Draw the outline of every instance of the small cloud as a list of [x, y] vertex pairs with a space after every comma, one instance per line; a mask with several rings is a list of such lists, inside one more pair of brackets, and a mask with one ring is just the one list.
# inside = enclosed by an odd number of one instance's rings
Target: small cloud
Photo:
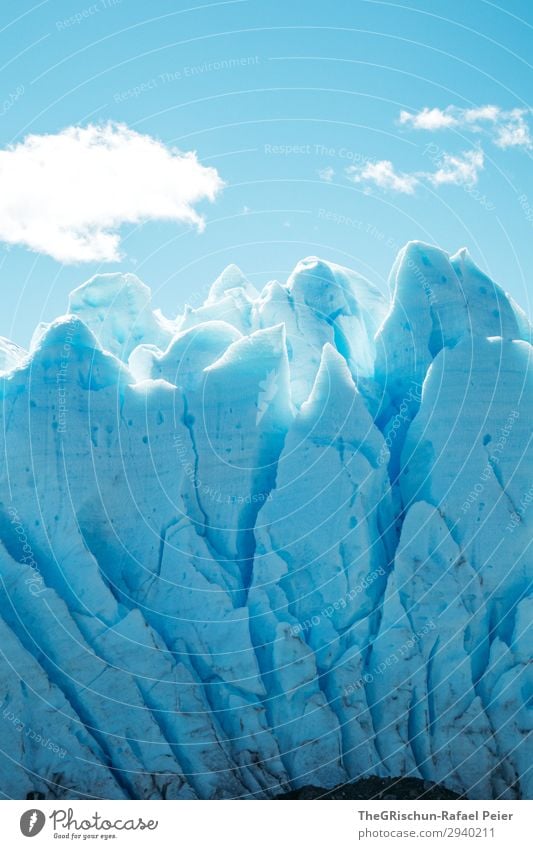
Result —
[[428, 184], [438, 187], [445, 185], [455, 185], [462, 186], [475, 184], [478, 180], [479, 172], [484, 168], [484, 155], [480, 147], [472, 150], [455, 155], [440, 151], [437, 157], [432, 158], [436, 169], [432, 171], [401, 172], [396, 170], [392, 162], [388, 160], [382, 160], [374, 162], [368, 162], [360, 166], [353, 165], [347, 168], [345, 172], [347, 177], [351, 182], [364, 185], [364, 191], [370, 191], [369, 186], [374, 186], [382, 189], [405, 194], [413, 194], [418, 186]]
[[485, 106], [472, 108], [464, 110], [463, 114], [465, 122], [468, 124], [476, 124], [479, 122], [494, 122], [498, 120], [501, 111], [499, 107], [492, 105], [487, 105]]
[[418, 113], [410, 113], [405, 110], [401, 110], [399, 120], [401, 124], [410, 124], [416, 129], [421, 129], [433, 131], [439, 129], [451, 127], [457, 125], [457, 120], [446, 110], [435, 108], [430, 109], [426, 107]]
[[330, 166], [318, 170], [317, 173], [320, 180], [327, 182], [331, 182], [335, 174], [335, 170]]
[[449, 185], [471, 185], [477, 183], [479, 171], [483, 170], [484, 164], [484, 156], [481, 150], [477, 149], [457, 155], [443, 153], [439, 161], [439, 168], [433, 173], [427, 173], [424, 175], [434, 186]]
[[213, 201], [223, 184], [215, 168], [202, 166], [194, 153], [183, 153], [147, 135], [142, 135], [122, 124], [90, 125], [84, 128], [71, 126], [56, 134], [28, 136], [20, 143], [0, 151], [0, 240], [13, 245], [18, 244], [52, 257], [60, 262], [115, 261], [120, 258], [120, 226], [125, 223], [135, 224], [152, 220], [163, 220], [191, 224], [202, 230], [205, 222], [193, 207], [204, 198]]
[[396, 172], [391, 161], [387, 160], [380, 160], [375, 162], [367, 162], [362, 165], [353, 165], [346, 168], [345, 172], [348, 179], [354, 183], [367, 185], [372, 184], [380, 188], [400, 193], [412, 194], [419, 182], [418, 176], [415, 174]]
[[498, 147], [505, 149], [509, 147], [524, 147], [528, 149], [532, 148], [532, 139], [529, 127], [524, 116], [526, 110], [512, 110], [508, 121], [497, 128], [495, 143]]
[[518, 108], [507, 110], [495, 105], [489, 104], [465, 109], [450, 105], [443, 109], [425, 107], [418, 112], [400, 111], [399, 124], [408, 125], [417, 130], [435, 131], [450, 128], [457, 128], [463, 131], [487, 134], [499, 148], [520, 147], [529, 149], [533, 146], [531, 133], [527, 119], [532, 110], [525, 108]]

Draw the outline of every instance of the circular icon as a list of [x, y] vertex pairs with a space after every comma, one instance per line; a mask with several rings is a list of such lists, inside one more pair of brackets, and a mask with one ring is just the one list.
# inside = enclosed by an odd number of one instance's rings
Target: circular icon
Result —
[[45, 815], [42, 811], [35, 809], [31, 809], [22, 814], [20, 821], [20, 828], [23, 835], [27, 837], [33, 837], [40, 833], [44, 826], [46, 819]]

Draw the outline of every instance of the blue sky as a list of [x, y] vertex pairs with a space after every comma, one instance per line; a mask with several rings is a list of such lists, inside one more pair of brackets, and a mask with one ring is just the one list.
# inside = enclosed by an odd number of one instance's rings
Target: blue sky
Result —
[[[442, 2], [435, 0], [322, 2], [243, 0], [216, 3], [115, 0], [49, 0], [35, 4], [24, 1], [0, 7], [0, 149], [13, 148], [0, 177], [0, 284], [2, 291], [0, 333], [26, 346], [36, 323], [65, 313], [68, 291], [98, 271], [134, 271], [154, 289], [154, 304], [171, 316], [204, 299], [207, 286], [229, 262], [237, 263], [256, 285], [275, 278], [284, 280], [299, 258], [313, 254], [353, 267], [384, 289], [397, 248], [410, 239], [422, 239], [453, 251], [466, 244], [477, 262], [530, 312], [528, 295], [533, 264], [533, 189], [528, 98], [532, 89], [531, 46], [533, 31], [533, 8], [529, 0]], [[28, 134], [55, 136], [70, 127], [105, 127], [109, 122], [124, 125], [133, 157], [140, 134], [153, 140], [153, 158], [139, 156], [119, 204], [116, 187], [98, 186], [83, 143], [70, 171], [55, 164], [59, 191], [49, 204], [40, 197], [38, 232], [28, 234], [28, 209], [36, 183], [27, 176]], [[51, 251], [41, 246], [48, 223], [58, 215], [65, 196], [66, 218], [90, 207], [105, 220], [110, 202], [114, 205], [113, 232], [121, 237], [114, 256], [73, 261], [61, 246]], [[187, 180], [204, 179], [211, 184], [170, 220], [161, 220], [174, 149], [198, 154]], [[25, 186], [25, 201], [2, 190], [7, 166]], [[40, 167], [47, 150], [40, 139], [31, 149], [32, 167]], [[122, 207], [131, 203], [144, 223], [131, 223]], [[147, 209], [146, 183], [153, 184], [155, 197]], [[203, 230], [191, 219], [203, 217]]]

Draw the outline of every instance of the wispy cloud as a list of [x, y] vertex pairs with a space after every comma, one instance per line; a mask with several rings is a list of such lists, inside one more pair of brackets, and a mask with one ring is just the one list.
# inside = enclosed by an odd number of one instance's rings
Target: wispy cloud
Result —
[[418, 176], [415, 174], [397, 172], [390, 160], [379, 160], [375, 162], [367, 162], [362, 165], [352, 165], [345, 169], [345, 173], [348, 179], [354, 183], [361, 183], [369, 185], [374, 185], [380, 188], [400, 193], [412, 194], [419, 182]]
[[368, 162], [360, 166], [352, 165], [345, 169], [346, 177], [352, 182], [404, 194], [413, 194], [417, 187], [425, 183], [438, 187], [445, 185], [454, 185], [461, 186], [477, 184], [479, 174], [484, 166], [484, 156], [482, 150], [476, 149], [455, 155], [440, 151], [432, 160], [436, 167], [433, 171], [424, 170], [413, 172], [400, 172], [396, 170], [392, 162], [388, 160], [379, 160], [375, 162]]
[[526, 108], [516, 108], [507, 110], [495, 105], [486, 105], [467, 109], [449, 105], [445, 109], [425, 107], [418, 112], [400, 111], [399, 123], [419, 130], [434, 131], [451, 128], [489, 135], [494, 143], [501, 148], [520, 147], [530, 149], [533, 145], [533, 140], [528, 120], [531, 110]]
[[114, 261], [120, 258], [120, 236], [118, 230], [122, 224], [158, 220], [188, 223], [202, 229], [205, 222], [194, 206], [203, 199], [213, 201], [223, 184], [215, 168], [201, 166], [195, 153], [182, 153], [147, 135], [139, 134], [121, 123], [67, 128], [57, 134], [28, 136], [23, 142], [0, 151], [0, 240], [10, 244], [18, 244], [51, 256], [61, 262]]
[[533, 141], [529, 126], [525, 119], [524, 110], [513, 110], [509, 121], [498, 126], [496, 131], [495, 144], [504, 149], [510, 147], [524, 147], [530, 149], [533, 145]]
[[331, 182], [335, 175], [335, 171], [330, 165], [321, 169], [320, 168], [317, 172], [320, 180], [327, 182]]
[[424, 176], [435, 186], [447, 185], [471, 185], [477, 183], [479, 172], [484, 168], [484, 157], [483, 152], [479, 149], [468, 151], [457, 156], [443, 152], [439, 160], [439, 167], [435, 172], [429, 173], [426, 172]]

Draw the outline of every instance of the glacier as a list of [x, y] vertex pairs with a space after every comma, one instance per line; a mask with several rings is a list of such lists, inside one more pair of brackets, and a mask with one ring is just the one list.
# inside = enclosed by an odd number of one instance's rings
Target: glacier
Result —
[[5, 798], [169, 799], [269, 798], [310, 784], [327, 788], [364, 776], [413, 776], [476, 799], [533, 798], [532, 536], [533, 509], [531, 326], [518, 304], [475, 265], [465, 248], [452, 256], [436, 247], [412, 241], [399, 252], [390, 275], [390, 300], [358, 273], [315, 257], [300, 261], [286, 282], [271, 281], [259, 292], [236, 266], [227, 267], [211, 287], [204, 303], [170, 320], [152, 307], [150, 289], [133, 274], [98, 274], [71, 293], [66, 314], [36, 328], [29, 351], [0, 338], [2, 410], [0, 493], [0, 790]]

